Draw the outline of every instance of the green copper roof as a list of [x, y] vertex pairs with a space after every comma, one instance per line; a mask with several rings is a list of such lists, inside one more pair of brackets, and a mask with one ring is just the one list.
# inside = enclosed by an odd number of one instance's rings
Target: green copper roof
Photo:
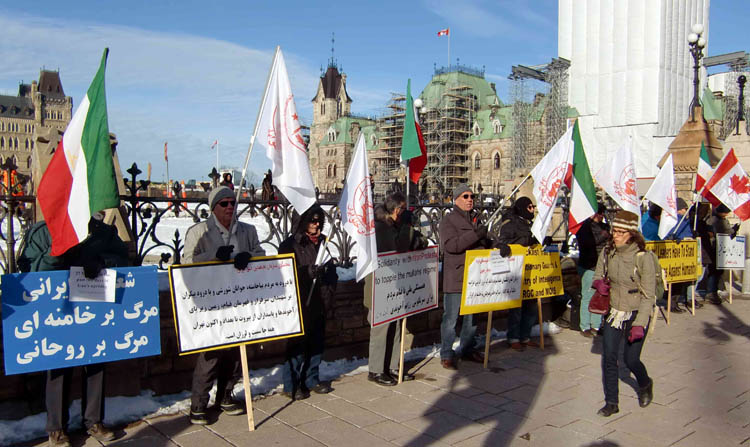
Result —
[[[479, 111], [476, 115], [475, 122], [480, 128], [480, 135], [475, 135], [473, 125], [471, 135], [467, 141], [478, 141], [495, 139], [500, 138], [511, 138], [513, 133], [512, 107], [506, 106], [507, 107], [496, 108], [494, 112], [489, 109]], [[499, 120], [501, 133], [495, 133], [495, 128], [494, 124], [495, 120]]]
[[503, 105], [496, 93], [484, 78], [458, 71], [448, 73], [440, 74], [434, 76], [419, 96], [424, 102], [424, 107], [431, 108], [442, 106], [441, 101], [445, 92], [449, 89], [461, 86], [466, 86], [470, 88], [472, 94], [475, 95], [482, 109], [494, 104], [499, 106]]
[[723, 109], [724, 105], [722, 101], [716, 98], [711, 90], [707, 86], [704, 90], [701, 100], [705, 120], [723, 120]]

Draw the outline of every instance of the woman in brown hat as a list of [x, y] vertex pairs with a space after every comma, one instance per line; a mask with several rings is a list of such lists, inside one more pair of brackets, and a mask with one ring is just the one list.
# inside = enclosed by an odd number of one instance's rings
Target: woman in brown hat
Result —
[[605, 406], [598, 411], [599, 415], [606, 417], [619, 412], [618, 403], [618, 353], [621, 340], [625, 338], [624, 358], [626, 366], [636, 377], [638, 384], [637, 394], [640, 406], [645, 408], [653, 399], [653, 383], [640, 357], [652, 309], [655, 303], [656, 280], [654, 263], [651, 256], [646, 255], [644, 238], [638, 229], [638, 216], [628, 211], [618, 211], [612, 222], [612, 239], [599, 256], [594, 277], [594, 287], [601, 293], [607, 289], [605, 277], [609, 280], [610, 309], [602, 325], [603, 339], [603, 360], [602, 364], [605, 399]]

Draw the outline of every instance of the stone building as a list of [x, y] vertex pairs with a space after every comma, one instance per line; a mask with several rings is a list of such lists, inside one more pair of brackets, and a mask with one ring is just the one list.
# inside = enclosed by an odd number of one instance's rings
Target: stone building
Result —
[[[432, 79], [419, 95], [422, 105], [418, 112], [427, 148], [428, 163], [418, 186], [424, 197], [439, 200], [447, 195], [458, 183], [469, 183], [476, 190], [482, 189], [485, 196], [507, 194], [520, 177], [527, 173], [546, 151], [545, 143], [547, 99], [543, 94], [537, 94], [533, 102], [527, 105], [530, 111], [526, 132], [540, 137], [529, 140], [536, 145], [529, 151], [539, 157], [529, 157], [525, 166], [514, 169], [511, 163], [514, 125], [513, 107], [502, 103], [497, 95], [494, 85], [485, 79], [483, 71], [465, 66], [455, 65], [445, 68], [436, 68]], [[317, 93], [313, 101], [313, 122], [310, 133], [309, 154], [313, 180], [322, 194], [334, 194], [342, 187], [358, 136], [363, 132], [368, 153], [368, 159], [376, 196], [381, 197], [395, 186], [404, 182], [405, 172], [399, 161], [405, 102], [404, 95], [394, 94], [386, 106], [390, 112], [378, 118], [351, 115], [351, 99], [346, 92], [346, 75], [340, 73], [335, 64], [329, 63], [327, 71], [320, 79]]]
[[59, 135], [65, 130], [72, 116], [73, 101], [71, 97], [65, 95], [58, 71], [41, 70], [38, 83], [35, 79], [29, 84], [19, 84], [18, 96], [10, 96], [0, 95], [0, 163], [12, 157], [18, 167], [18, 172], [27, 175], [32, 172], [32, 162], [38, 138], [43, 140], [53, 134], [59, 139]]

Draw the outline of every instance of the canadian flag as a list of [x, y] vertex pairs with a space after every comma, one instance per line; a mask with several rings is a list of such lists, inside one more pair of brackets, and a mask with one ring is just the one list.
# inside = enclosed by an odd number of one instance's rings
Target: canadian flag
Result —
[[743, 221], [750, 219], [750, 181], [747, 175], [739, 163], [732, 148], [724, 156], [717, 166], [712, 176], [705, 185], [704, 189], [710, 192], [718, 199], [729, 208]]
[[438, 37], [443, 36], [448, 36], [450, 32], [450, 29], [448, 28], [444, 28], [446, 29], [439, 30], [437, 34]]
[[211, 145], [210, 149], [215, 149], [218, 145], [218, 140], [215, 140]]

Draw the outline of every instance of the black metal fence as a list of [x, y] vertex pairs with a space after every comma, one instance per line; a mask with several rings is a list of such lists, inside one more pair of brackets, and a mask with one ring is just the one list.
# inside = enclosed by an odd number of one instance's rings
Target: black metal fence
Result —
[[[157, 264], [160, 269], [167, 269], [169, 264], [181, 262], [185, 233], [190, 224], [200, 222], [210, 216], [206, 192], [199, 198], [183, 198], [181, 187], [177, 182], [173, 187], [171, 198], [146, 196], [150, 183], [146, 180], [139, 180], [140, 171], [135, 163], [126, 171], [131, 177], [124, 182], [128, 193], [120, 196], [124, 213], [134, 237], [135, 247], [135, 264]], [[13, 195], [12, 189], [2, 185], [4, 194], [0, 208], [0, 237], [4, 243], [0, 247], [0, 264], [3, 273], [17, 273], [16, 259], [22, 248], [23, 235], [34, 222], [35, 197]], [[255, 192], [253, 187], [247, 197], [241, 198], [238, 207], [238, 218], [246, 221], [250, 219], [262, 235], [261, 243], [268, 253], [275, 252], [281, 242], [293, 233], [293, 209], [288, 202], [255, 200]], [[341, 215], [337, 201], [321, 200], [320, 204], [326, 214], [326, 223], [324, 233], [328, 234], [336, 263], [343, 267], [351, 266], [356, 257], [352, 254], [353, 242], [340, 225]], [[438, 225], [452, 205], [444, 204], [414, 205], [413, 211], [421, 232], [434, 243], [439, 243]], [[486, 216], [496, 209], [493, 205], [478, 207], [479, 211]], [[1, 165], [0, 169], [6, 170], [12, 166]], [[176, 229], [165, 231], [164, 227]]]

